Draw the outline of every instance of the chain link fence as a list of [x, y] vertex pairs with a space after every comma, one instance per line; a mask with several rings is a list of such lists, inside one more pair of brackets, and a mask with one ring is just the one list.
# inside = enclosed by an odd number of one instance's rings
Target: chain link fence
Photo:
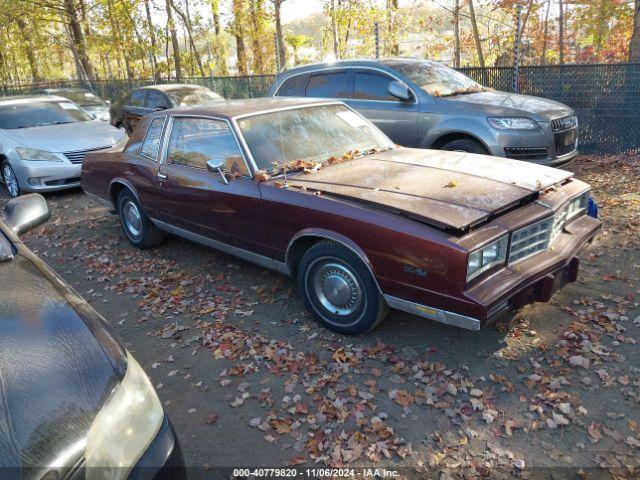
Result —
[[[640, 64], [593, 64], [587, 65], [540, 66], [523, 66], [519, 68], [518, 91], [522, 94], [544, 97], [558, 101], [575, 109], [580, 123], [580, 151], [584, 153], [611, 154], [640, 152]], [[69, 81], [49, 82], [36, 85], [0, 86], [0, 94], [7, 95], [27, 94], [43, 88], [82, 87], [89, 88], [104, 99], [116, 101], [133, 89], [140, 86], [154, 84], [153, 80], [101, 80], [90, 82]], [[183, 78], [180, 82], [203, 85], [229, 99], [259, 97], [265, 95], [274, 79], [273, 75], [252, 76]], [[460, 68], [462, 72], [484, 85], [499, 90], [513, 92], [514, 72], [513, 67], [489, 67], [485, 68]], [[163, 83], [175, 83], [175, 80], [163, 80]]]

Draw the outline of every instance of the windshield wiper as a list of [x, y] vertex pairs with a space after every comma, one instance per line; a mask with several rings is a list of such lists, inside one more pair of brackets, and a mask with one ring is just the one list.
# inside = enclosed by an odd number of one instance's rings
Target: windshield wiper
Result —
[[72, 121], [58, 121], [54, 122], [46, 123], [41, 123], [34, 126], [44, 126], [57, 125], [64, 124], [75, 123]]

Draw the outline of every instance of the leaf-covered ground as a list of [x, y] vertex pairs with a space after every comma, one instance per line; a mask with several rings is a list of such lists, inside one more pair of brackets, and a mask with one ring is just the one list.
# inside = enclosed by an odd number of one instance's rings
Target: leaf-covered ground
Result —
[[549, 303], [526, 307], [510, 321], [476, 332], [462, 331], [395, 311], [375, 332], [354, 338], [338, 336], [318, 327], [307, 314], [289, 279], [187, 241], [169, 237], [159, 248], [143, 251], [132, 249], [121, 233], [117, 218], [77, 191], [47, 196], [54, 217], [46, 226], [27, 236], [26, 242], [111, 322], [128, 348], [136, 355], [151, 377], [179, 435], [187, 463], [206, 472], [217, 467], [305, 465], [330, 466], [372, 466], [400, 468], [405, 475], [435, 478], [632, 478], [640, 473], [640, 230], [640, 157], [583, 157], [570, 168], [593, 186], [605, 227], [583, 260], [579, 281], [558, 292]]

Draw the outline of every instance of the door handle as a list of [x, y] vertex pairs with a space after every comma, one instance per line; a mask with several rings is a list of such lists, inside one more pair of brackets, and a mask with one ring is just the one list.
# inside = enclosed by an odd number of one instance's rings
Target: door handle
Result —
[[167, 179], [168, 178], [167, 175], [164, 174], [159, 171], [158, 170], [157, 175], [158, 180], [163, 181]]

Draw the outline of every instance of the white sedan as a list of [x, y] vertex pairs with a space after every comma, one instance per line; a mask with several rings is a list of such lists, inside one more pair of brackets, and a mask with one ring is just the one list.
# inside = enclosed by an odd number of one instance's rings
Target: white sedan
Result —
[[93, 119], [90, 115], [66, 98], [49, 95], [0, 98], [0, 160], [1, 178], [11, 196], [16, 197], [22, 192], [43, 192], [76, 187], [80, 185], [81, 166], [87, 152], [105, 149], [124, 143], [127, 139], [123, 132], [102, 121]]

